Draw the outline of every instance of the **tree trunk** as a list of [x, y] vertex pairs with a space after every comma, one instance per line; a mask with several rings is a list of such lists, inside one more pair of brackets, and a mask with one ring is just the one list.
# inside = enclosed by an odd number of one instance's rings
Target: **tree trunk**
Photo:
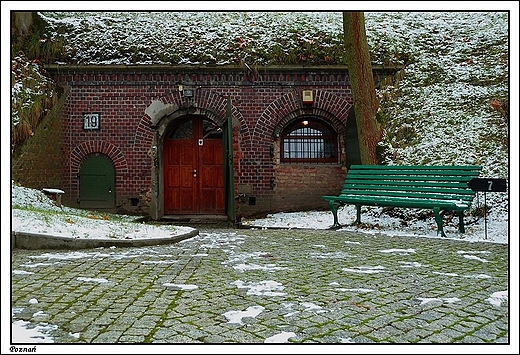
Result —
[[12, 27], [15, 33], [13, 34], [25, 37], [30, 33], [32, 27], [34, 22], [33, 17], [33, 12], [12, 12]]
[[375, 86], [365, 28], [364, 14], [361, 12], [344, 12], [343, 17], [344, 39], [346, 51], [348, 71], [354, 103], [354, 107], [360, 148], [360, 156], [362, 164], [378, 164], [378, 160], [376, 154], [376, 147], [381, 140], [383, 133], [381, 128], [376, 119], [376, 115], [379, 105], [379, 101], [376, 95]]

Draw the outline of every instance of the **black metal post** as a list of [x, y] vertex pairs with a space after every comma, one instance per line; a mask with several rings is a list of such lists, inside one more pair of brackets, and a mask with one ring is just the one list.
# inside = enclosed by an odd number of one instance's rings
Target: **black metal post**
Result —
[[485, 226], [485, 239], [487, 239], [487, 210], [486, 197], [486, 193], [484, 190], [484, 210]]

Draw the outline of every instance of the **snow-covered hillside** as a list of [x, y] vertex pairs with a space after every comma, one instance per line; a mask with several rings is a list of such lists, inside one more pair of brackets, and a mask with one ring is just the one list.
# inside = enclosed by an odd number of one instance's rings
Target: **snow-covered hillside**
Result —
[[[395, 64], [405, 65], [405, 77], [393, 85], [378, 90], [381, 100], [379, 116], [385, 130], [383, 162], [387, 164], [467, 164], [483, 166], [482, 177], [510, 179], [509, 159], [511, 146], [508, 114], [510, 87], [512, 60], [516, 63], [518, 58], [511, 54], [511, 15], [508, 11], [476, 12], [387, 12], [365, 12], [367, 36], [374, 65]], [[40, 12], [55, 31], [48, 37], [64, 36], [66, 45], [65, 64], [99, 64], [130, 65], [153, 64], [188, 65], [227, 65], [242, 62], [254, 65], [278, 65], [284, 62], [306, 65], [343, 64], [342, 39], [342, 12], [162, 12]], [[509, 193], [490, 193], [486, 198], [492, 217], [507, 223], [509, 216]], [[19, 85], [13, 84], [13, 95], [24, 94]]]

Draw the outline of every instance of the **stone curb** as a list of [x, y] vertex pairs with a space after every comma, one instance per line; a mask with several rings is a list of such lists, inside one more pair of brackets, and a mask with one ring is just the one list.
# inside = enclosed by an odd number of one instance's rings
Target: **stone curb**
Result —
[[33, 250], [42, 249], [65, 249], [69, 250], [88, 249], [102, 247], [140, 247], [167, 244], [172, 244], [198, 235], [200, 231], [196, 230], [168, 238], [132, 239], [83, 239], [67, 237], [38, 234], [12, 231], [11, 249], [17, 248]]

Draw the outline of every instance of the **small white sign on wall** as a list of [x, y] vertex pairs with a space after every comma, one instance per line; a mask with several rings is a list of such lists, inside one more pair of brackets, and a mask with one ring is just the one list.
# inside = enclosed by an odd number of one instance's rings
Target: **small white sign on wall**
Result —
[[99, 130], [100, 128], [100, 114], [98, 113], [83, 113], [83, 129], [86, 130]]

